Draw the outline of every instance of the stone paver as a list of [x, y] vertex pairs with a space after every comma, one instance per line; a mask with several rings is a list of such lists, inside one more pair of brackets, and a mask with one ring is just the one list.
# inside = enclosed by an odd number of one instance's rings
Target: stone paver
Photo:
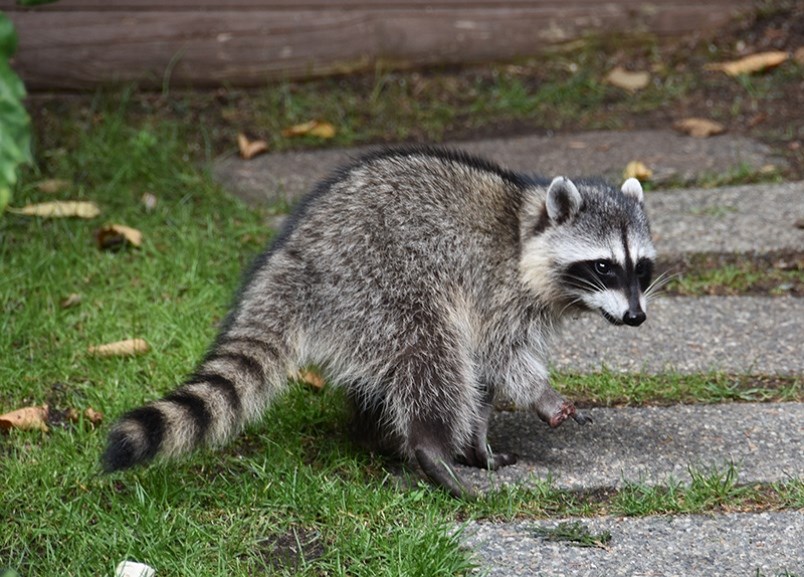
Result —
[[724, 470], [731, 462], [737, 466], [739, 483], [776, 481], [804, 476], [804, 403], [734, 403], [728, 404], [627, 408], [596, 408], [585, 410], [594, 421], [584, 427], [569, 421], [552, 430], [534, 414], [524, 411], [495, 413], [491, 423], [488, 442], [494, 451], [517, 453], [519, 462], [492, 473], [466, 467], [459, 468], [466, 480], [481, 490], [504, 483], [526, 483], [530, 480], [552, 478], [556, 487], [573, 490], [618, 487], [627, 482], [642, 482], [653, 485], [664, 484], [671, 480], [686, 482], [690, 480], [690, 467], [699, 470]]
[[800, 227], [804, 218], [804, 182], [740, 186], [706, 190], [692, 189], [648, 193], [646, 201], [658, 252], [664, 256], [687, 252], [745, 252], [784, 249], [804, 250], [804, 230]]
[[721, 515], [657, 516], [638, 518], [616, 518], [608, 517], [580, 520], [594, 535], [607, 531], [612, 535], [607, 548], [581, 548], [558, 542], [547, 541], [533, 532], [536, 527], [554, 528], [560, 520], [502, 523], [472, 523], [465, 529], [464, 542], [473, 549], [484, 574], [490, 577], [708, 577], [778, 577], [804, 574], [804, 513], [797, 511], [754, 513], [730, 513]]
[[[661, 129], [626, 132], [603, 131], [551, 136], [532, 136], [451, 143], [447, 144], [494, 160], [512, 169], [546, 176], [562, 174], [572, 177], [587, 176], [601, 176], [617, 181], [621, 179], [623, 169], [631, 160], [640, 160], [652, 169], [654, 182], [689, 181], [708, 175], [723, 174], [744, 169], [757, 170], [767, 165], [784, 166], [784, 160], [773, 155], [769, 147], [750, 138], [729, 134], [707, 139], [695, 139]], [[213, 174], [229, 190], [245, 200], [256, 204], [298, 199], [335, 168], [372, 147], [345, 149], [268, 154], [246, 162], [234, 156], [220, 160], [213, 166]]]
[[804, 300], [788, 297], [670, 297], [654, 299], [648, 306], [648, 320], [639, 327], [615, 327], [596, 314], [586, 314], [567, 321], [561, 335], [552, 347], [553, 361], [559, 369], [571, 371], [598, 371], [604, 366], [616, 371], [674, 372], [693, 373], [715, 370], [736, 373], [769, 374], [804, 374]]

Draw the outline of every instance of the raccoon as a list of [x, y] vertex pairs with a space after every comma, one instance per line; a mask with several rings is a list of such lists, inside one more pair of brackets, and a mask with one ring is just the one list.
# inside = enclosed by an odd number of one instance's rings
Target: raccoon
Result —
[[563, 176], [548, 180], [516, 173], [462, 152], [428, 147], [413, 147], [372, 152], [340, 170], [305, 197], [278, 237], [256, 261], [214, 343], [195, 371], [180, 387], [158, 400], [124, 414], [112, 428], [102, 464], [109, 473], [160, 457], [176, 457], [204, 444], [217, 446], [260, 417], [268, 405], [285, 389], [289, 373], [311, 362], [323, 368], [331, 385], [343, 387], [356, 407], [358, 419], [377, 439], [392, 443], [400, 455], [419, 468], [430, 481], [458, 497], [474, 495], [453, 469], [455, 462], [491, 470], [517, 462], [514, 454], [493, 453], [485, 440], [493, 404], [501, 399], [532, 410], [553, 428], [571, 417], [581, 424], [590, 421], [550, 386], [548, 378], [548, 345], [562, 318], [579, 311], [598, 311], [609, 323], [639, 326], [644, 320], [655, 254], [639, 181], [628, 178], [619, 191], [597, 181], [573, 182]]

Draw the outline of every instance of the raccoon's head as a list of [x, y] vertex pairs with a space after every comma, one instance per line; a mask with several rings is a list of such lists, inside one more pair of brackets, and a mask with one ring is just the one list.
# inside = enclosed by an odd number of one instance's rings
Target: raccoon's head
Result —
[[652, 242], [649, 225], [644, 209], [642, 187], [636, 179], [628, 178], [619, 191], [600, 183], [581, 183], [577, 186], [567, 178], [557, 177], [550, 184], [535, 214], [531, 210], [532, 218], [524, 220], [521, 266], [522, 278], [539, 296], [560, 313], [574, 309], [599, 311], [611, 324], [637, 326], [646, 320], [646, 293], [650, 286], [656, 252]]

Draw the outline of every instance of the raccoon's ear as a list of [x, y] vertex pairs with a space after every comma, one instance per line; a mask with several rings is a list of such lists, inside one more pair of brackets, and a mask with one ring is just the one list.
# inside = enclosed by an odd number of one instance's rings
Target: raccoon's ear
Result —
[[582, 201], [581, 195], [573, 182], [565, 177], [556, 177], [551, 183], [548, 189], [546, 197], [546, 207], [548, 216], [552, 222], [559, 224], [573, 217], [579, 211]]
[[631, 177], [626, 180], [621, 187], [621, 191], [626, 195], [634, 197], [638, 202], [643, 203], [644, 197], [643, 190], [639, 181], [635, 178]]

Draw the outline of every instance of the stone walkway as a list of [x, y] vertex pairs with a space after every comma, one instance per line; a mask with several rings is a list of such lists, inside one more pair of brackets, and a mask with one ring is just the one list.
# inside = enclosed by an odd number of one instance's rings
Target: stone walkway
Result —
[[[560, 489], [583, 490], [620, 487], [627, 481], [659, 485], [690, 480], [690, 470], [722, 470], [734, 463], [741, 483], [766, 483], [804, 477], [804, 403], [732, 404], [589, 410], [594, 422], [582, 428], [570, 421], [553, 431], [527, 412], [495, 414], [488, 439], [495, 450], [518, 452], [521, 461], [494, 474], [464, 468], [461, 474], [480, 489], [505, 483], [526, 483], [549, 476]], [[804, 576], [804, 511], [580, 519], [592, 532], [610, 531], [612, 539], [606, 548], [581, 548], [545, 540], [534, 532], [535, 527], [554, 527], [559, 520], [468, 524], [462, 540], [473, 549], [482, 573], [493, 576], [614, 577]], [[594, 372], [604, 367], [616, 371], [704, 373], [713, 370], [738, 374], [799, 376], [804, 375], [804, 307], [799, 299], [742, 297], [659, 298], [649, 305], [648, 322], [638, 329], [612, 327], [593, 315], [567, 322], [564, 335], [552, 350], [559, 371]], [[601, 174], [617, 181], [626, 162], [639, 159], [653, 168], [658, 184], [780, 163], [764, 145], [736, 135], [697, 140], [660, 130], [629, 133], [596, 133], [469, 142], [460, 146], [519, 170], [572, 175]], [[696, 252], [760, 253], [780, 249], [804, 251], [804, 183], [647, 193], [647, 202], [660, 255], [673, 256]], [[357, 152], [340, 150], [269, 155], [247, 163], [232, 158], [219, 162], [214, 171], [225, 186], [249, 202], [264, 203], [297, 198], [334, 167]]]
[[[796, 511], [769, 513], [732, 513], [717, 515], [664, 516], [636, 518], [614, 518], [610, 517], [576, 520], [527, 521], [502, 524], [478, 523], [469, 525], [465, 530], [465, 543], [478, 552], [477, 559], [488, 577], [540, 576], [553, 577], [785, 577], [800, 576], [804, 570], [804, 514]], [[611, 539], [606, 548], [582, 548], [558, 542], [548, 542], [536, 534], [536, 528], [554, 528], [561, 522], [580, 521], [594, 536], [609, 531]]]
[[[591, 132], [569, 135], [535, 136], [460, 142], [446, 144], [496, 161], [511, 169], [545, 176], [564, 175], [572, 177], [603, 176], [614, 181], [621, 181], [623, 169], [631, 161], [641, 161], [654, 172], [653, 182], [659, 185], [670, 182], [687, 182], [704, 177], [760, 170], [768, 166], [784, 167], [786, 161], [773, 155], [769, 147], [749, 138], [727, 134], [707, 139], [693, 139], [667, 130], [647, 130], [632, 132]], [[246, 201], [256, 204], [297, 200], [334, 169], [373, 147], [270, 154], [258, 157], [248, 162], [232, 157], [220, 160], [213, 168], [213, 174], [229, 190]]]

